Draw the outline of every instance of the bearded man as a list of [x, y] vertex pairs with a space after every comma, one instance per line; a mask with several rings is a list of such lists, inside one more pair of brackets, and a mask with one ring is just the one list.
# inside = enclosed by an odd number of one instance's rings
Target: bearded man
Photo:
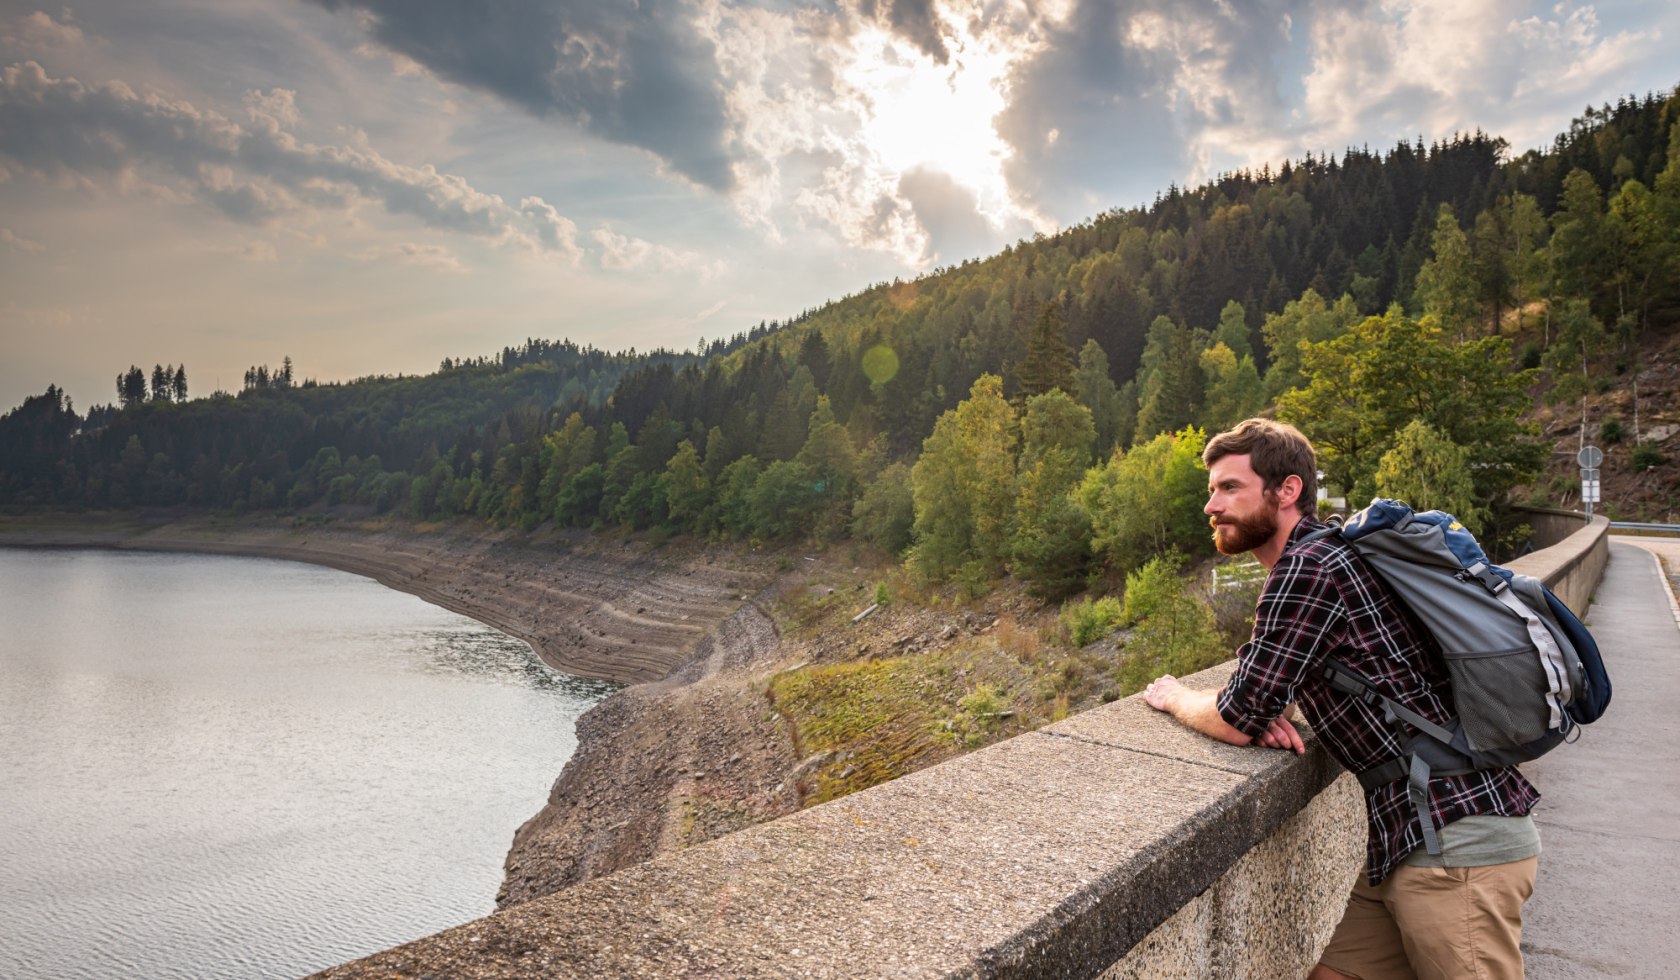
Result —
[[[1335, 535], [1305, 540], [1323, 526], [1316, 518], [1316, 459], [1309, 440], [1288, 424], [1252, 418], [1210, 440], [1202, 456], [1209, 473], [1208, 514], [1216, 547], [1228, 556], [1249, 552], [1269, 571], [1256, 606], [1253, 636], [1237, 651], [1237, 669], [1219, 692], [1190, 690], [1171, 676], [1160, 676], [1145, 691], [1145, 701], [1198, 732], [1231, 744], [1304, 751], [1301, 736], [1286, 716], [1295, 703], [1332, 755], [1353, 773], [1372, 772], [1402, 756], [1403, 732], [1384, 719], [1381, 707], [1333, 690], [1323, 675], [1326, 658], [1332, 655], [1385, 695], [1440, 725], [1452, 718], [1450, 681], [1433, 640], [1364, 561]], [[1368, 838], [1366, 871], [1352, 888], [1343, 917], [1310, 980], [1401, 978], [1522, 977], [1521, 910], [1532, 890], [1541, 845], [1529, 813], [1540, 794], [1512, 767], [1430, 778], [1427, 795], [1441, 845], [1439, 855], [1430, 855], [1404, 779], [1365, 786]]]

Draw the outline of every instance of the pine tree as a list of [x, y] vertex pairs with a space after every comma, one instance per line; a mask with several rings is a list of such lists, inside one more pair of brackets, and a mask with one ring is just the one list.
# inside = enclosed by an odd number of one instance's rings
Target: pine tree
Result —
[[1020, 389], [1020, 398], [1025, 399], [1055, 389], [1070, 391], [1074, 386], [1073, 352], [1065, 338], [1065, 330], [1059, 305], [1055, 303], [1046, 303], [1043, 307], [1029, 337], [1025, 354], [1017, 373]]

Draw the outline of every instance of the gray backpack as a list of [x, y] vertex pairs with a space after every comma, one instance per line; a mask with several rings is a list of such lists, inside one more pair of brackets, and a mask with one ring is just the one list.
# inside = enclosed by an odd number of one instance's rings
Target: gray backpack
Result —
[[1429, 854], [1441, 852], [1428, 804], [1427, 785], [1430, 778], [1518, 764], [1540, 756], [1570, 737], [1578, 724], [1594, 722], [1608, 705], [1611, 687], [1595, 642], [1579, 620], [1537, 580], [1491, 564], [1475, 539], [1453, 516], [1438, 511], [1414, 512], [1402, 502], [1380, 498], [1342, 524], [1312, 533], [1308, 541], [1336, 535], [1349, 544], [1390, 587], [1438, 642], [1451, 682], [1455, 718], [1443, 727], [1380, 693], [1364, 678], [1333, 658], [1326, 661], [1323, 678], [1335, 689], [1382, 709], [1386, 720], [1396, 728], [1405, 751], [1401, 757], [1357, 775], [1367, 791], [1405, 777]]

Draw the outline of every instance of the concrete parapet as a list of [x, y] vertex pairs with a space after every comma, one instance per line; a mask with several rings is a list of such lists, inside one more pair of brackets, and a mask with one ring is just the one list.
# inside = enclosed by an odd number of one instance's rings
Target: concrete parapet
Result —
[[1542, 580], [1576, 615], [1585, 617], [1588, 603], [1602, 576], [1609, 557], [1609, 520], [1601, 514], [1588, 520], [1578, 512], [1534, 509], [1527, 511], [1535, 542], [1541, 548], [1505, 564], [1508, 569]]
[[[1326, 942], [1364, 857], [1364, 819], [1361, 792], [1305, 727], [1307, 754], [1228, 746], [1194, 734], [1133, 696], [886, 784], [518, 905], [468, 924], [324, 972], [324, 977], [717, 976], [1287, 977], [1304, 975]], [[1573, 608], [1583, 609], [1607, 561], [1606, 521], [1576, 518], [1576, 530], [1510, 566], [1542, 579]], [[1218, 688], [1233, 669], [1229, 663], [1183, 679], [1194, 688]], [[1548, 520], [1553, 533], [1570, 525]]]

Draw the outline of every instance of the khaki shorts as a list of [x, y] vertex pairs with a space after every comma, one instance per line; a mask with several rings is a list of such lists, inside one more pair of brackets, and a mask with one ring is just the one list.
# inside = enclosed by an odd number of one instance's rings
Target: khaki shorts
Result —
[[1370, 887], [1362, 873], [1349, 898], [1344, 916], [1319, 962], [1344, 974], [1364, 980], [1459, 978], [1522, 978], [1523, 966], [1520, 948], [1522, 906], [1532, 893], [1538, 859], [1532, 857], [1515, 862], [1478, 867], [1444, 868], [1400, 866], [1380, 886]]

